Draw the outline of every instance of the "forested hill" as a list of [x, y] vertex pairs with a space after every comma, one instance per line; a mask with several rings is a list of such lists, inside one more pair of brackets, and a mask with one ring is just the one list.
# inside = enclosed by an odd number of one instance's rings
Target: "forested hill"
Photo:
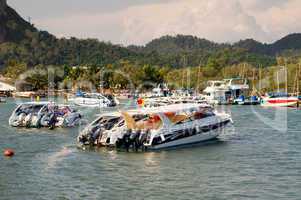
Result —
[[233, 44], [221, 44], [191, 36], [180, 35], [174, 36], [165, 36], [153, 40], [144, 46], [132, 46], [124, 47], [106, 42], [102, 42], [95, 39], [87, 39], [83, 40], [74, 38], [68, 39], [63, 38], [59, 39], [45, 31], [41, 31], [37, 29], [31, 24], [21, 18], [15, 10], [6, 5], [6, 0], [0, 0], [0, 67], [6, 66], [7, 62], [12, 61], [21, 62], [25, 63], [29, 66], [44, 65], [86, 65], [105, 66], [109, 64], [115, 64], [125, 60], [141, 65], [147, 64], [163, 66], [176, 67], [205, 65], [219, 68], [228, 65], [237, 64], [243, 62], [248, 62], [256, 66], [261, 65], [266, 66], [275, 64], [277, 55], [280, 55], [285, 52], [295, 52], [301, 50], [301, 34], [291, 34], [272, 44], [263, 44], [252, 39], [242, 40]]
[[137, 56], [136, 53], [131, 51], [124, 47], [105, 42], [101, 42], [95, 39], [87, 39], [83, 40], [75, 38], [67, 39], [63, 38], [59, 39], [45, 31], [40, 31], [31, 24], [26, 21], [13, 9], [6, 5], [6, 0], [0, 0], [0, 66], [4, 66], [7, 62], [12, 60], [25, 63], [29, 66], [42, 65], [80, 65], [84, 64], [99, 65], [109, 64], [122, 59], [129, 59]]
[[[264, 44], [257, 41], [253, 39], [249, 39], [241, 40], [233, 44], [221, 44], [210, 41], [205, 39], [201, 39], [197, 37], [185, 35], [169, 36], [164, 36], [160, 38], [153, 40], [144, 46], [129, 46], [129, 48], [137, 52], [142, 53], [146, 53], [155, 52], [160, 55], [169, 56], [176, 56], [180, 54], [184, 54], [188, 56], [199, 57], [196, 61], [202, 61], [201, 57], [202, 58], [209, 58], [210, 56], [216, 58], [220, 56], [218, 55], [224, 54], [231, 57], [231, 53], [233, 57], [236, 57], [232, 61], [237, 63], [237, 59], [244, 60], [244, 59], [248, 60], [248, 56], [250, 61], [261, 62], [265, 61], [270, 63], [277, 56], [279, 56], [287, 52], [299, 52], [301, 49], [301, 33], [295, 33], [286, 36], [279, 40], [273, 43], [269, 44]], [[260, 60], [253, 60], [257, 58]], [[231, 63], [231, 59], [229, 62]]]

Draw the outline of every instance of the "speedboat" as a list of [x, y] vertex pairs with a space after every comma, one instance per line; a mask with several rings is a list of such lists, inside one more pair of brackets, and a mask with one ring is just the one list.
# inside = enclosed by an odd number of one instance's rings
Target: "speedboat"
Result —
[[53, 128], [56, 127], [72, 127], [78, 125], [81, 119], [81, 114], [77, 112], [67, 105], [58, 105], [51, 102], [28, 102], [26, 103], [19, 104], [13, 112], [9, 119], [9, 125], [15, 127], [26, 127], [30, 128], [49, 127]]
[[261, 106], [268, 107], [293, 107], [298, 106], [299, 99], [298, 98], [298, 97], [289, 96], [288, 94], [284, 93], [270, 93], [265, 96], [261, 97]]
[[103, 95], [99, 93], [83, 93], [79, 96], [77, 96], [73, 99], [72, 100], [74, 104], [79, 106], [94, 107], [102, 107], [100, 108], [107, 107], [113, 107], [120, 103], [119, 102], [114, 96], [110, 95]]
[[220, 135], [224, 129], [232, 120], [230, 115], [225, 113], [220, 113], [216, 111], [212, 107], [207, 104], [173, 104], [175, 105], [170, 105], [152, 108], [144, 108], [119, 112], [104, 114], [100, 116], [83, 130], [80, 133], [77, 140], [81, 145], [104, 146], [108, 146], [125, 149], [144, 150], [160, 149], [201, 142], [214, 139]]

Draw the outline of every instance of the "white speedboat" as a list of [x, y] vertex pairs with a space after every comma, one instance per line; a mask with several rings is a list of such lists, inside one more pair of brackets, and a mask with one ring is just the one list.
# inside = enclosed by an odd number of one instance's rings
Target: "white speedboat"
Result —
[[211, 140], [219, 136], [223, 131], [225, 126], [229, 124], [232, 120], [230, 115], [225, 113], [219, 113], [214, 111], [212, 107], [206, 104], [175, 104], [173, 105], [164, 106], [153, 108], [146, 108], [126, 111], [119, 113], [111, 113], [102, 115], [83, 130], [78, 137], [78, 142], [83, 145], [114, 146], [118, 148], [123, 148], [128, 150], [132, 148], [136, 150], [142, 149], [159, 149], [201, 142]]
[[82, 93], [82, 95], [78, 96], [73, 99], [70, 100], [76, 105], [80, 106], [93, 107], [102, 107], [100, 108], [107, 107], [111, 107], [115, 106], [120, 103], [119, 102], [114, 96], [110, 95], [103, 95], [99, 93]]
[[81, 115], [70, 107], [66, 105], [59, 105], [49, 102], [28, 102], [26, 103], [19, 104], [13, 112], [9, 119], [9, 125], [15, 127], [27, 127], [31, 128], [48, 127], [54, 128], [55, 127], [72, 127], [78, 125], [81, 119]]
[[282, 93], [270, 93], [263, 97], [261, 97], [261, 106], [268, 107], [297, 107], [299, 103], [299, 101], [298, 97], [289, 96], [288, 94]]

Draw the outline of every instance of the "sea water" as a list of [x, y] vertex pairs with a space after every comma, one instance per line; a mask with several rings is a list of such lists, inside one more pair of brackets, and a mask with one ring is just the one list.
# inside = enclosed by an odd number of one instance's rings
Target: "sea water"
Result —
[[[291, 199], [301, 199], [301, 110], [294, 109], [264, 108], [257, 106], [228, 106], [218, 107], [219, 110], [231, 113], [234, 122], [233, 126], [228, 127], [218, 140], [208, 143], [188, 146], [180, 148], [141, 153], [130, 153], [104, 149], [94, 149], [84, 150], [77, 147], [76, 140], [80, 128], [64, 129], [60, 128], [49, 130], [45, 128], [37, 129], [14, 128], [8, 126], [8, 118], [16, 105], [14, 101], [10, 100], [4, 104], [0, 104], [0, 151], [9, 148], [15, 149], [15, 157], [9, 158], [0, 155], [0, 199], [40, 200], [45, 199], [183, 199]], [[87, 124], [101, 112], [97, 109], [79, 108]]]

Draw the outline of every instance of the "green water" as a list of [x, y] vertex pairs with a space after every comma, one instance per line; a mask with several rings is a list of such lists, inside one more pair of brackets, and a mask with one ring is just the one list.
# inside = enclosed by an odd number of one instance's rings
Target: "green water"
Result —
[[[229, 127], [217, 141], [211, 143], [155, 152], [139, 153], [131, 153], [111, 151], [102, 149], [84, 150], [77, 148], [75, 139], [80, 128], [51, 130], [45, 129], [16, 129], [8, 126], [8, 119], [15, 106], [14, 101], [10, 101], [6, 104], [0, 104], [0, 150], [2, 151], [6, 148], [13, 148], [17, 154], [12, 158], [6, 158], [0, 155], [0, 199], [8, 200], [13, 199], [27, 200], [46, 199], [187, 199], [301, 199], [301, 110], [291, 109], [264, 109], [260, 107], [242, 106], [232, 106], [218, 108], [231, 113], [235, 123], [233, 127]], [[87, 121], [93, 119], [99, 110], [81, 109]]]

